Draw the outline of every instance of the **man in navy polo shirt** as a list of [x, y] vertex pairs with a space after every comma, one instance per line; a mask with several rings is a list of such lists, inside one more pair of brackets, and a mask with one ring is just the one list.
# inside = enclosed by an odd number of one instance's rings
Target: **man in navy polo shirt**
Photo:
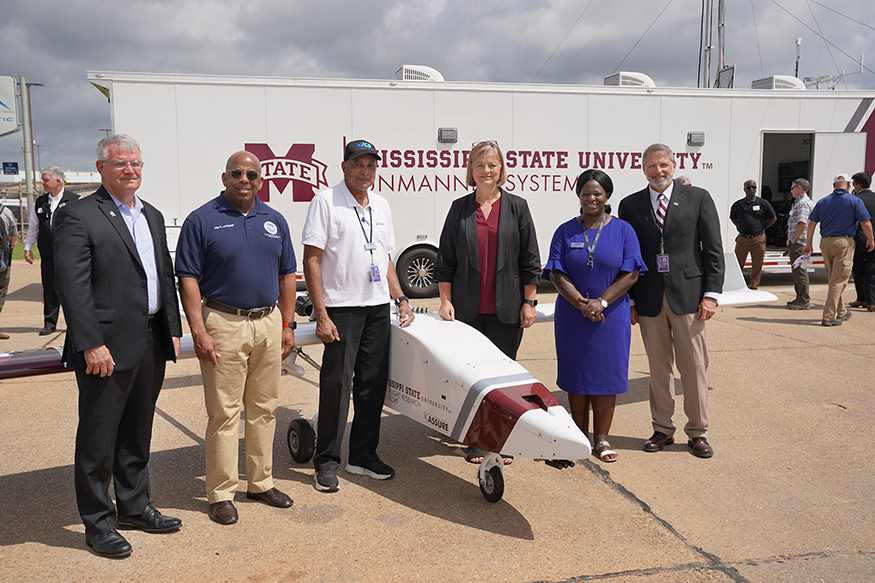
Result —
[[866, 249], [872, 251], [875, 247], [871, 218], [862, 201], [857, 197], [849, 194], [850, 178], [847, 174], [839, 174], [834, 181], [834, 192], [818, 201], [810, 215], [807, 231], [807, 241], [803, 251], [803, 255], [811, 254], [814, 231], [817, 223], [821, 222], [821, 239], [820, 246], [828, 276], [828, 293], [823, 310], [822, 326], [837, 326], [851, 317], [851, 312], [846, 309], [842, 300], [842, 294], [848, 282], [852, 269], [852, 260], [855, 247], [854, 237], [858, 223], [866, 237]]
[[238, 434], [241, 408], [245, 409], [247, 498], [260, 500], [274, 507], [289, 508], [293, 500], [272, 485], [272, 458], [282, 361], [294, 348], [295, 257], [286, 219], [256, 197], [263, 181], [260, 161], [249, 152], [239, 151], [230, 157], [221, 178], [226, 188], [219, 196], [192, 212], [184, 221], [177, 249], [176, 268], [182, 301], [202, 371], [208, 422], [206, 437], [206, 484], [210, 519], [220, 524], [234, 524], [238, 517], [233, 501], [238, 485]]

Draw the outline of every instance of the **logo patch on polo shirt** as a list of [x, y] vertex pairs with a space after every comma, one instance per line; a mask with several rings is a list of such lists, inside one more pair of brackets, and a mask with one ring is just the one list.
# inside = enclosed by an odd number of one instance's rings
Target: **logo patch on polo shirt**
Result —
[[276, 224], [271, 221], [266, 221], [264, 224], [264, 228], [267, 233], [271, 235], [276, 235], [278, 231]]

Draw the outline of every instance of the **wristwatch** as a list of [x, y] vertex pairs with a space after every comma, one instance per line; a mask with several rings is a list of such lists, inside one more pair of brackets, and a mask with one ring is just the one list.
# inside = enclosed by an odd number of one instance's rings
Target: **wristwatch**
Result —
[[408, 302], [409, 305], [409, 299], [405, 296], [403, 295], [398, 297], [395, 301], [396, 306], [400, 306], [400, 303], [404, 301]]
[[601, 304], [603, 309], [605, 309], [608, 307], [608, 303], [604, 298], [600, 297], [597, 298], [597, 299]]
[[537, 299], [532, 300], [523, 298], [523, 303], [529, 305], [533, 307], [536, 307], [538, 303]]
[[297, 322], [293, 321], [291, 322], [283, 322], [283, 328], [289, 328], [294, 331], [297, 327]]

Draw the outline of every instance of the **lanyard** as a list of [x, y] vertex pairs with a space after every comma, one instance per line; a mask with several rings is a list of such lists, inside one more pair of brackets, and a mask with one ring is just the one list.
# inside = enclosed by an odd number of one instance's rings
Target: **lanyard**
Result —
[[606, 221], [606, 213], [603, 213], [602, 219], [595, 238], [591, 246], [589, 240], [587, 233], [587, 229], [582, 216], [581, 221], [584, 236], [588, 251], [587, 268], [591, 272], [594, 267], [594, 263], [593, 258], [595, 249]]
[[373, 222], [372, 209], [369, 205], [368, 212], [369, 210], [369, 215], [370, 237], [366, 232], [363, 224], [365, 221], [364, 216], [359, 216], [358, 209], [354, 208], [364, 237], [366, 242], [365, 248], [370, 251], [371, 259], [371, 265], [374, 265], [373, 253], [375, 245], [373, 242]]

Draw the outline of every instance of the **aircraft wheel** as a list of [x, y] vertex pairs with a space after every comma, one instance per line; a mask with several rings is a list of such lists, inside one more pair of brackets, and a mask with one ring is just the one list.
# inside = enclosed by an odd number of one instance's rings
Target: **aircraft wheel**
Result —
[[483, 479], [480, 484], [480, 489], [483, 496], [486, 500], [492, 503], [498, 502], [502, 498], [504, 490], [504, 482], [502, 470], [498, 467], [493, 467], [486, 471]]
[[288, 428], [287, 437], [287, 443], [292, 458], [299, 463], [305, 463], [311, 460], [314, 454], [315, 448], [315, 433], [309, 422], [303, 419], [298, 418], [291, 421]]

